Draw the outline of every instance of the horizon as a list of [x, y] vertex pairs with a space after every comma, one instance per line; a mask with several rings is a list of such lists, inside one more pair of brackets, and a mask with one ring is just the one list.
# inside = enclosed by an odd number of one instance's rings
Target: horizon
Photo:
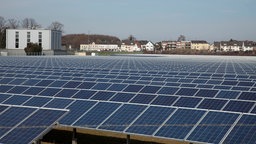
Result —
[[92, 1], [86, 0], [78, 0], [74, 1], [62, 0], [58, 0], [52, 1], [48, 0], [42, 1], [25, 0], [21, 2], [16, 0], [2, 0], [0, 7], [0, 15], [6, 19], [12, 19], [21, 20], [25, 18], [32, 18], [43, 27], [48, 27], [52, 22], [57, 21], [64, 25], [64, 35], [71, 34], [94, 34], [115, 36], [122, 40], [131, 35], [140, 40], [149, 40], [154, 42], [168, 40], [177, 40], [180, 35], [184, 35], [187, 40], [205, 40], [208, 42], [220, 41], [222, 40], [227, 41], [231, 39], [256, 41], [256, 33], [255, 29], [256, 21], [256, 14], [253, 10], [256, 3], [256, 0], [217, 0], [213, 1], [207, 0], [197, 0], [193, 1], [185, 0], [142, 0], [138, 1], [132, 0], [128, 1], [110, 0], [96, 0]]

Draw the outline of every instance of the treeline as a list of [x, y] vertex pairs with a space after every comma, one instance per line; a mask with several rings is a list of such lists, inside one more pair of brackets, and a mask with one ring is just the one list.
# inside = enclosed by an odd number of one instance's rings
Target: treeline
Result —
[[78, 50], [80, 48], [80, 44], [88, 44], [95, 42], [97, 44], [119, 44], [121, 43], [119, 38], [114, 36], [104, 35], [99, 35], [95, 34], [91, 35], [85, 34], [70, 34], [62, 36], [62, 44], [68, 48], [71, 46], [72, 48]]

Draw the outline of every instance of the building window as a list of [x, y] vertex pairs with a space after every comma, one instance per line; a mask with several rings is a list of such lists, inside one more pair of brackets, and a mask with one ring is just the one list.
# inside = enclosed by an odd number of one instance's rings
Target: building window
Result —
[[19, 32], [15, 32], [15, 48], [19, 48]]
[[43, 47], [42, 46], [42, 32], [39, 32], [38, 34], [38, 38], [39, 46]]
[[29, 42], [30, 44], [31, 40], [31, 37], [30, 32], [27, 32], [27, 46]]

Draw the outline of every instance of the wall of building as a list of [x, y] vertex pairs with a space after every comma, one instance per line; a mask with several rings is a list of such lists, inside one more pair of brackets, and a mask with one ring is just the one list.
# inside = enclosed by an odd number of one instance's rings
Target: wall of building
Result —
[[[42, 46], [43, 50], [52, 50], [61, 49], [61, 32], [59, 31], [46, 30], [30, 29], [21, 29], [23, 30], [17, 29], [7, 29], [6, 40], [6, 49], [25, 49], [23, 48], [27, 47], [27, 43], [31, 42], [33, 43], [37, 43]], [[16, 44], [18, 38], [18, 48]]]

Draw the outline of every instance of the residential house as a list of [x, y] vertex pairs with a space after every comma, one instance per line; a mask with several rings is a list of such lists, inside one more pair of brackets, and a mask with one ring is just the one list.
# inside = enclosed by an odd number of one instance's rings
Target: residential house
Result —
[[83, 51], [118, 51], [119, 49], [118, 45], [116, 44], [97, 44], [94, 42], [90, 44], [80, 44], [80, 50]]
[[177, 49], [175, 48], [180, 49], [190, 49], [191, 47], [191, 42], [189, 41], [163, 41], [161, 42], [163, 50], [167, 51], [173, 49]]
[[141, 41], [139, 41], [140, 47], [142, 51], [154, 51], [155, 47], [154, 43], [150, 42], [152, 41], [143, 40]]
[[123, 40], [121, 46], [121, 51], [132, 52], [141, 51], [140, 45], [137, 41]]
[[217, 51], [253, 51], [253, 50], [255, 46], [255, 42], [251, 41], [241, 41], [233, 40], [231, 39], [230, 41], [226, 41], [214, 42], [214, 49]]
[[192, 40], [191, 43], [191, 49], [198, 50], [209, 50], [210, 49], [210, 45], [207, 41], [201, 40]]

